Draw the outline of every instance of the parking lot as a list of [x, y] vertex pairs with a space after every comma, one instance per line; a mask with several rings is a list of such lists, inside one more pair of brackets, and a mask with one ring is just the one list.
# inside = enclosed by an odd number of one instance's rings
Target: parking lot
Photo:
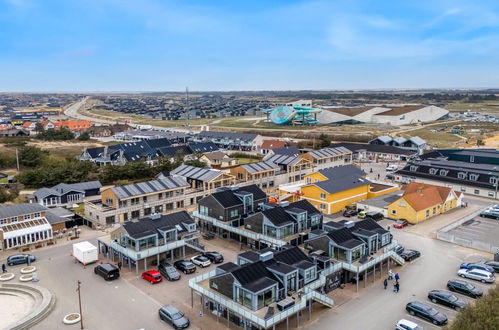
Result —
[[499, 220], [492, 219], [475, 216], [456, 227], [445, 232], [439, 232], [439, 238], [454, 242], [459, 245], [472, 247], [486, 251], [499, 251]]

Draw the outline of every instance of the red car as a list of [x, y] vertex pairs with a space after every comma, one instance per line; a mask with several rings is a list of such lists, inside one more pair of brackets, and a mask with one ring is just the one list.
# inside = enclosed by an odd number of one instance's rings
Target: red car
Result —
[[405, 220], [398, 220], [394, 223], [393, 227], [396, 228], [400, 229], [408, 225], [409, 223]]
[[141, 277], [152, 284], [158, 283], [162, 281], [162, 277], [160, 273], [158, 271], [154, 270], [149, 270], [147, 271], [142, 273]]

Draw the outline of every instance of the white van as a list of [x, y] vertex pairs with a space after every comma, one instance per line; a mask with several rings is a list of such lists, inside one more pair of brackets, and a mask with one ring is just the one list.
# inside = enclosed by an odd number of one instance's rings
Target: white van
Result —
[[396, 165], [390, 165], [386, 167], [386, 171], [396, 171], [398, 168], [398, 166]]

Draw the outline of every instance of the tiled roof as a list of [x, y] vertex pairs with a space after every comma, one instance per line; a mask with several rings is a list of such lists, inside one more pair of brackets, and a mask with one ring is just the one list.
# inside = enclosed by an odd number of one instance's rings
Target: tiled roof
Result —
[[426, 209], [431, 207], [445, 202], [448, 196], [452, 192], [451, 188], [420, 183], [412, 182], [402, 187], [404, 193], [403, 198], [414, 210], [418, 211]]
[[261, 149], [269, 150], [270, 149], [276, 149], [285, 147], [286, 143], [285, 141], [279, 140], [264, 140], [261, 146]]

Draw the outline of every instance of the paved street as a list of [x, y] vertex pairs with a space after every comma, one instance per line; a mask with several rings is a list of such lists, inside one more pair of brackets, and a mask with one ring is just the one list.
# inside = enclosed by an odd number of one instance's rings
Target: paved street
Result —
[[[405, 311], [405, 303], [417, 300], [430, 303], [427, 298], [427, 292], [432, 289], [444, 289], [448, 279], [455, 278], [460, 263], [464, 261], [476, 261], [480, 259], [491, 259], [491, 255], [486, 253], [454, 245], [427, 237], [410, 233], [403, 230], [392, 230], [395, 238], [407, 248], [419, 249], [422, 253], [422, 257], [397, 269], [401, 277], [400, 284], [400, 290], [398, 294], [389, 290], [383, 291], [382, 280], [377, 280], [376, 284], [369, 286], [355, 299], [348, 301], [332, 310], [322, 314], [319, 320], [306, 328], [315, 330], [325, 329], [393, 329], [397, 321], [402, 318], [411, 319], [428, 329], [436, 328], [429, 323], [412, 317]], [[434, 305], [436, 309], [446, 314], [450, 318], [455, 317], [455, 311], [439, 305]], [[484, 285], [472, 282], [485, 289], [489, 289], [491, 285]], [[386, 226], [389, 221], [383, 219], [382, 224]]]

